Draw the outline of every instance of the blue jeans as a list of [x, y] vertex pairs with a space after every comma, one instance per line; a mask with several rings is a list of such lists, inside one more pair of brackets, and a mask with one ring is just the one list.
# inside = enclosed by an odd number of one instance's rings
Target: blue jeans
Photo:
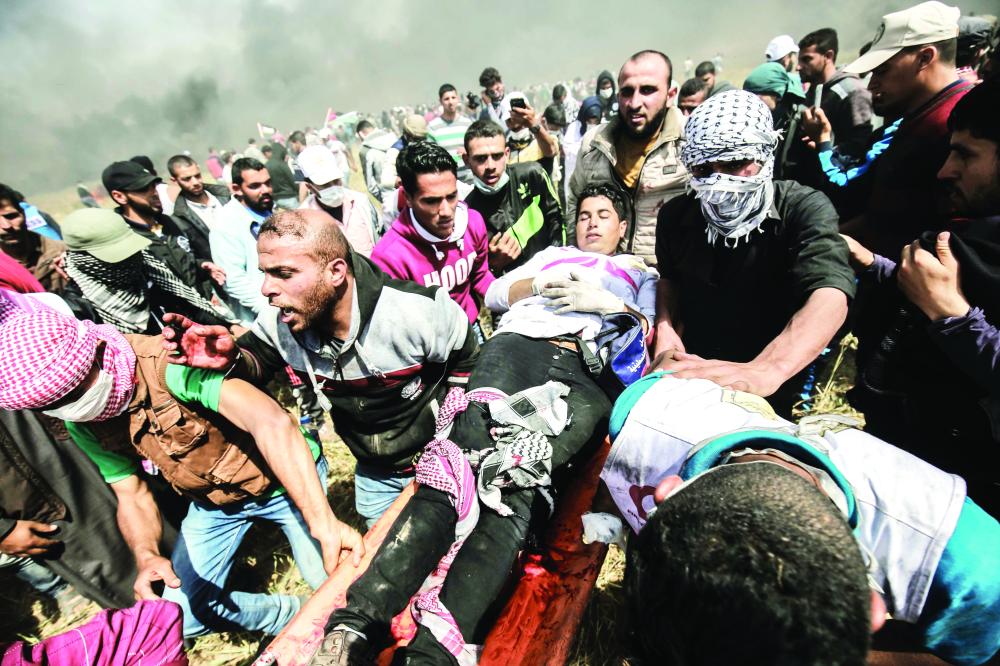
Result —
[[10, 568], [15, 576], [28, 584], [39, 593], [54, 598], [65, 592], [68, 588], [68, 583], [57, 574], [30, 557], [16, 557], [0, 553], [0, 569]]
[[[263, 497], [224, 508], [193, 502], [181, 525], [181, 532], [172, 559], [173, 569], [182, 582], [179, 589], [166, 588], [163, 597], [180, 605], [184, 612], [184, 637], [193, 637], [216, 631], [228, 631], [240, 629], [263, 632], [270, 635], [277, 634], [300, 609], [300, 598], [289, 595], [229, 591], [224, 589], [237, 550], [253, 521], [265, 520], [277, 524], [285, 534], [291, 546], [293, 557], [303, 577], [314, 590], [326, 579], [320, 546], [310, 535], [304, 519], [286, 492], [274, 497]], [[326, 459], [321, 456], [317, 462], [317, 469], [322, 485], [326, 488], [328, 467]]]
[[396, 472], [358, 463], [355, 472], [355, 504], [357, 512], [366, 520], [366, 526], [370, 529], [401, 493], [404, 488], [414, 479], [414, 471]]

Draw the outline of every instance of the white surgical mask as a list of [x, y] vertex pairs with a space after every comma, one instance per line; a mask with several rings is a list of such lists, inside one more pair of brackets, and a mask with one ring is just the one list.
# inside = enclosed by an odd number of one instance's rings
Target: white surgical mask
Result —
[[481, 192], [488, 195], [497, 193], [506, 186], [509, 181], [509, 175], [505, 169], [505, 171], [495, 185], [491, 186], [482, 181], [477, 177], [473, 176], [474, 186]]
[[316, 195], [319, 202], [328, 207], [333, 208], [341, 206], [343, 202], [345, 193], [345, 188], [341, 185], [334, 185], [317, 191]]
[[73, 402], [55, 409], [43, 410], [44, 414], [64, 421], [75, 422], [87, 422], [92, 421], [102, 414], [114, 387], [114, 379], [111, 374], [101, 370], [98, 377], [93, 386], [84, 393], [80, 398]]
[[601, 98], [605, 99], [609, 99], [613, 96], [614, 92], [613, 88], [603, 88], [605, 89], [600, 89], [598, 93]]

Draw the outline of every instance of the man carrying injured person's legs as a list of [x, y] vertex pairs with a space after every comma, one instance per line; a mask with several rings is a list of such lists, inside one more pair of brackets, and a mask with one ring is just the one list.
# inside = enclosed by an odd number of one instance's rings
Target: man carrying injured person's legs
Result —
[[634, 326], [615, 335], [648, 331], [654, 313], [656, 272], [635, 256], [615, 253], [626, 226], [616, 188], [596, 184], [581, 194], [577, 223], [577, 247], [551, 247], [496, 281], [486, 293], [487, 306], [503, 314], [496, 333], [484, 346], [465, 393], [453, 388], [438, 413], [438, 434], [425, 450], [417, 466], [418, 490], [395, 522], [367, 572], [349, 588], [347, 607], [332, 614], [324, 644], [312, 664], [366, 664], [375, 647], [387, 639], [390, 622], [412, 599], [419, 632], [405, 651], [405, 663], [475, 663], [492, 621], [496, 603], [519, 550], [524, 546], [531, 518], [551, 513], [550, 473], [566, 464], [605, 425], [611, 403], [583, 356], [601, 355], [602, 330], [624, 313], [632, 314]]

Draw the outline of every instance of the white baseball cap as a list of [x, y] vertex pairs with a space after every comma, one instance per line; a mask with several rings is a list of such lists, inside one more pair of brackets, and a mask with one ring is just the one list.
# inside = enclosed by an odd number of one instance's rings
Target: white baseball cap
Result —
[[887, 61], [906, 47], [929, 44], [958, 37], [959, 8], [946, 5], [936, 0], [931, 0], [907, 9], [885, 15], [875, 34], [869, 51], [845, 67], [844, 71], [856, 74], [863, 74], [873, 70]]
[[333, 153], [326, 146], [318, 145], [307, 147], [298, 154], [296, 161], [304, 176], [316, 185], [324, 185], [338, 179], [343, 179], [343, 173]]
[[777, 36], [769, 42], [765, 51], [765, 57], [768, 62], [779, 60], [790, 53], [798, 52], [798, 46], [794, 38], [786, 34]]

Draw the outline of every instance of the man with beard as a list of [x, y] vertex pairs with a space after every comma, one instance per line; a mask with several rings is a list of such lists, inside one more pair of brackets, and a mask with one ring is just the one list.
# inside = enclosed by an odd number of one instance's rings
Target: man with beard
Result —
[[[180, 193], [175, 202], [173, 216], [189, 240], [192, 253], [203, 262], [211, 262], [211, 251], [209, 241], [209, 235], [223, 206], [231, 199], [231, 193], [224, 184], [205, 184], [198, 163], [187, 155], [179, 154], [168, 159], [167, 167], [173, 181], [180, 189]], [[222, 271], [218, 267], [214, 267], [214, 271]], [[224, 272], [220, 275], [224, 284]]]
[[773, 128], [771, 112], [759, 97], [747, 91], [727, 91], [705, 101], [687, 120], [681, 158], [691, 174], [692, 193], [673, 199], [660, 210], [656, 233], [656, 251], [661, 272], [658, 294], [655, 353], [666, 357], [660, 369], [673, 370], [677, 376], [710, 379], [723, 386], [767, 397], [778, 412], [787, 417], [800, 395], [804, 369], [819, 355], [846, 318], [848, 301], [855, 293], [854, 277], [848, 265], [848, 248], [837, 233], [838, 216], [826, 195], [792, 181], [773, 180], [774, 151], [781, 134]]
[[102, 173], [102, 182], [107, 192], [118, 205], [115, 210], [135, 233], [151, 241], [149, 252], [169, 267], [180, 280], [193, 287], [205, 298], [212, 299], [214, 292], [213, 283], [220, 284], [224, 277], [213, 262], [199, 259], [193, 252], [191, 242], [174, 218], [163, 213], [160, 196], [156, 191], [161, 179], [134, 160], [111, 163]]
[[228, 303], [240, 320], [247, 323], [252, 322], [266, 303], [260, 292], [263, 276], [258, 266], [256, 238], [261, 225], [271, 214], [274, 204], [269, 172], [261, 162], [252, 158], [240, 158], [234, 162], [232, 172], [232, 198], [220, 211], [215, 228], [211, 230], [209, 240], [213, 261], [225, 272]]
[[624, 190], [629, 228], [623, 242], [625, 251], [641, 257], [652, 266], [656, 266], [655, 235], [657, 214], [663, 204], [684, 192], [689, 175], [678, 158], [684, 116], [674, 107], [668, 106], [668, 97], [677, 92], [671, 89], [672, 66], [669, 58], [660, 51], [644, 50], [633, 55], [622, 67], [618, 76], [618, 115], [585, 137], [571, 180], [565, 219], [569, 243], [573, 244], [579, 194], [589, 183], [612, 182]]
[[970, 496], [995, 516], [1000, 515], [1000, 447], [1000, 397], [998, 375], [1000, 368], [1000, 137], [995, 114], [1000, 102], [1000, 82], [987, 82], [973, 89], [955, 105], [948, 122], [951, 132], [949, 156], [937, 174], [949, 192], [953, 218], [959, 219], [943, 233], [926, 232], [904, 248], [899, 265], [849, 239], [853, 260], [872, 299], [870, 311], [881, 315], [859, 321], [858, 384], [848, 395], [853, 405], [865, 412], [867, 429], [882, 438], [893, 441], [937, 466], [967, 478]]
[[[48, 292], [61, 293], [67, 284], [65, 279], [55, 267], [56, 260], [65, 250], [64, 242], [33, 232], [23, 205], [24, 199], [21, 193], [4, 184], [0, 184], [0, 249], [29, 271], [42, 285]], [[42, 221], [51, 227], [51, 219], [47, 214], [39, 212]]]
[[957, 101], [973, 87], [962, 80], [955, 71], [959, 9], [933, 0], [884, 16], [870, 51], [844, 68], [847, 72], [861, 74], [872, 72], [868, 87], [872, 94], [873, 111], [889, 124], [903, 118], [889, 146], [868, 171], [866, 182], [871, 194], [860, 192], [854, 196], [868, 198], [862, 214], [842, 224], [842, 229], [879, 254], [895, 257], [901, 246], [928, 230], [940, 231], [946, 199], [935, 176], [948, 154], [947, 118]]
[[465, 386], [479, 352], [466, 314], [444, 289], [423, 287], [413, 282], [391, 279], [372, 262], [352, 251], [340, 228], [321, 210], [280, 211], [261, 226], [257, 242], [260, 266], [264, 274], [262, 292], [272, 306], [263, 310], [250, 331], [235, 341], [223, 327], [198, 325], [176, 314], [166, 318], [184, 332], [179, 344], [175, 330], [164, 332], [166, 349], [181, 352], [170, 361], [205, 368], [230, 368], [253, 383], [263, 385], [286, 364], [315, 391], [323, 409], [329, 411], [344, 441], [358, 461], [355, 473], [355, 499], [358, 512], [371, 526], [413, 478], [413, 458], [433, 436], [436, 414], [450, 386]]

